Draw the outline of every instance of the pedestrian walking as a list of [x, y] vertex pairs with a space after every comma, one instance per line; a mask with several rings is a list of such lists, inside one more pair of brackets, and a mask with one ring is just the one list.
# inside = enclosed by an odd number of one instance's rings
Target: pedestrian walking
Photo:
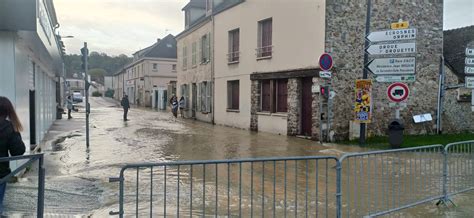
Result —
[[69, 97], [68, 95], [67, 100], [67, 105], [68, 115], [68, 119], [72, 119], [71, 113], [74, 108], [73, 106], [73, 102], [70, 95]]
[[185, 104], [186, 104], [184, 96], [182, 96], [179, 101], [179, 107], [180, 113], [182, 118], [184, 118], [184, 114]]
[[121, 106], [122, 106], [124, 111], [123, 118], [124, 121], [128, 121], [127, 117], [130, 106], [129, 99], [128, 100], [128, 95], [126, 95], [122, 98], [121, 102]]
[[[0, 96], [0, 158], [9, 157], [8, 155], [15, 156], [23, 155], [25, 151], [25, 146], [22, 140], [20, 133], [23, 129], [18, 117], [12, 104], [7, 97]], [[11, 171], [8, 160], [5, 162], [0, 162], [0, 180], [6, 176], [11, 173]], [[3, 202], [6, 189], [6, 182], [2, 183], [4, 184], [0, 184], [0, 214], [3, 213]]]
[[173, 95], [170, 100], [171, 107], [173, 116], [174, 116], [176, 120], [177, 117], [178, 105], [178, 101], [176, 96], [174, 95]]

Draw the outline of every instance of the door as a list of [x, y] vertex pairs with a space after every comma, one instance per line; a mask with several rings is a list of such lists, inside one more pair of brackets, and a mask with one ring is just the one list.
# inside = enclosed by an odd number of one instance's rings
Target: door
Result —
[[194, 118], [196, 117], [197, 103], [197, 88], [196, 83], [193, 83], [192, 86], [192, 117]]
[[312, 85], [312, 78], [310, 77], [308, 78], [303, 78], [302, 83], [302, 99], [301, 122], [302, 127], [301, 130], [302, 130], [301, 134], [307, 136], [311, 136], [312, 132], [312, 89], [311, 91]]

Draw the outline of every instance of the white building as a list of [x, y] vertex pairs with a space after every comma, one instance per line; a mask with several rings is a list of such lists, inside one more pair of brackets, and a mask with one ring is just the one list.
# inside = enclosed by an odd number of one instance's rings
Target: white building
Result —
[[15, 106], [24, 128], [22, 135], [25, 145], [34, 144], [41, 142], [56, 117], [56, 106], [61, 103], [61, 82], [60, 77], [63, 73], [62, 44], [56, 34], [56, 30], [59, 26], [52, 0], [32, 1], [2, 0], [0, 10], [2, 17], [0, 21], [0, 96], [7, 96]]

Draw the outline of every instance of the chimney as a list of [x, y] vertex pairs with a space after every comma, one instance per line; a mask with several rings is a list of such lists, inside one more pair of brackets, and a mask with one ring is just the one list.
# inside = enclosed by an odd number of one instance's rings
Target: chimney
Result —
[[160, 38], [157, 38], [157, 43], [158, 43], [162, 40]]

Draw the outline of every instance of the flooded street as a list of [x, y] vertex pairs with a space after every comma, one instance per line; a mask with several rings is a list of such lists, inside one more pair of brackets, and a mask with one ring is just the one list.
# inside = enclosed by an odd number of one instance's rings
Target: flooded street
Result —
[[[263, 133], [258, 133], [207, 124], [190, 120], [174, 119], [171, 114], [143, 109], [131, 109], [128, 122], [122, 122], [122, 110], [115, 101], [101, 98], [91, 98], [91, 139], [90, 148], [85, 148], [84, 113], [73, 113], [74, 120], [62, 120], [55, 123], [50, 134], [57, 136], [51, 138], [51, 145], [44, 146], [46, 175], [45, 213], [101, 217], [108, 216], [109, 211], [118, 211], [118, 183], [108, 183], [109, 177], [118, 177], [122, 166], [129, 163], [162, 162], [193, 160], [212, 160], [271, 157], [302, 156], [339, 156], [345, 152], [364, 151], [357, 147], [333, 145], [321, 145], [317, 142], [296, 138]], [[173, 210], [170, 215], [181, 213], [187, 215], [192, 211], [187, 208], [199, 208], [205, 203], [206, 212], [213, 214], [214, 204], [219, 206], [219, 214], [226, 215], [228, 205], [237, 208], [239, 198], [226, 198], [230, 195], [239, 196], [238, 181], [242, 178], [242, 214], [249, 214], [250, 204], [263, 205], [266, 211], [272, 211], [272, 207], [277, 208], [277, 216], [281, 216], [286, 202], [281, 200], [285, 195], [284, 190], [288, 189], [288, 205], [296, 203], [298, 210], [304, 211], [306, 204], [313, 211], [317, 210], [316, 205], [327, 198], [330, 203], [328, 207], [329, 212], [321, 211], [321, 216], [333, 217], [335, 186], [335, 179], [334, 161], [317, 160], [302, 160], [297, 163], [269, 162], [256, 164], [244, 163], [240, 170], [238, 165], [220, 165], [196, 166], [192, 169], [188, 166], [168, 168], [166, 174], [162, 173], [164, 168], [131, 170], [126, 171], [125, 205], [134, 212], [137, 206], [142, 215], [149, 213], [150, 186], [154, 190], [151, 196], [154, 209], [153, 215], [162, 215], [164, 192], [169, 202], [176, 202], [178, 193], [183, 200], [180, 204], [182, 208]], [[8, 213], [30, 215], [31, 210], [36, 204], [36, 169], [32, 169], [25, 178], [8, 187], [6, 199]], [[406, 211], [403, 216], [422, 217], [465, 217], [472, 213], [473, 195], [470, 193], [454, 197], [459, 207], [455, 209], [439, 209], [431, 203]], [[160, 186], [165, 180], [165, 175], [169, 190], [163, 190]], [[139, 206], [134, 204], [137, 191], [141, 202]], [[261, 216], [262, 209], [253, 211], [255, 216]], [[305, 191], [308, 186], [312, 193], [306, 196]], [[201, 198], [202, 190], [206, 190], [207, 195]], [[231, 209], [233, 215], [238, 215], [238, 210]], [[140, 186], [136, 187], [137, 172]], [[170, 203], [169, 208], [177, 206]], [[189, 192], [192, 188], [194, 181], [194, 191]], [[195, 207], [189, 207], [192, 201]], [[295, 216], [304, 216], [302, 212]], [[305, 172], [310, 172], [305, 179]], [[271, 216], [270, 212], [263, 216]], [[194, 215], [201, 214], [197, 211]]]

